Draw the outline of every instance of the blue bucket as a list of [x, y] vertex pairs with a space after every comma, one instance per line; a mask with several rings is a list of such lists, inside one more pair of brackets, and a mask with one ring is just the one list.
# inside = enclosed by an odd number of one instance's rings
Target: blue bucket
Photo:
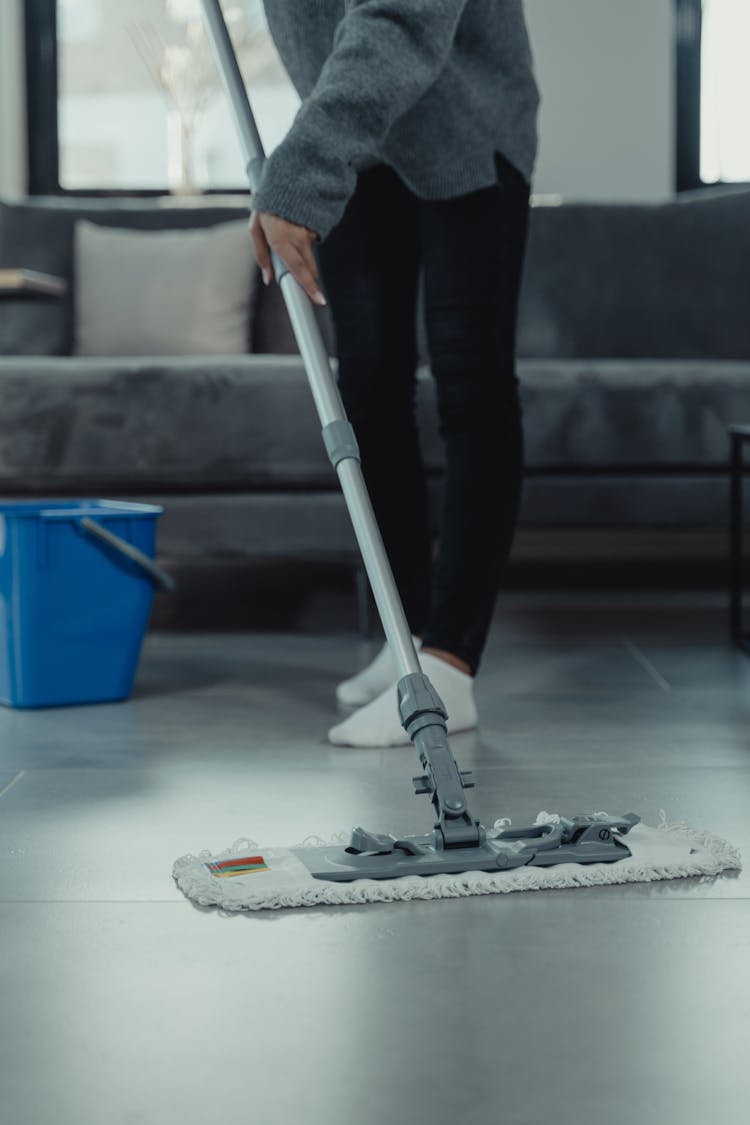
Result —
[[78, 499], [0, 503], [0, 702], [19, 708], [28, 708], [122, 700], [130, 695], [152, 606], [155, 580], [171, 589], [172, 581], [155, 563], [156, 521], [163, 510], [160, 506], [115, 501]]

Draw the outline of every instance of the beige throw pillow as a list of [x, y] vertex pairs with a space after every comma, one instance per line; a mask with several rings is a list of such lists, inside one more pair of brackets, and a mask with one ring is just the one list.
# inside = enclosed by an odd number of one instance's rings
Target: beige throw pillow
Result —
[[74, 355], [91, 356], [242, 354], [250, 348], [249, 316], [257, 282], [256, 260], [246, 220], [227, 222], [196, 230], [140, 231], [117, 229], [82, 220], [75, 223], [74, 248], [74, 300], [75, 310]]

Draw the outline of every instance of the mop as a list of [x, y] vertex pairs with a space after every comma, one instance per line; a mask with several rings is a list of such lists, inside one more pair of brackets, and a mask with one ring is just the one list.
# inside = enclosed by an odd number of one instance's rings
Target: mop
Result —
[[[645, 826], [637, 814], [611, 815], [606, 812], [566, 816], [541, 812], [532, 826], [516, 827], [505, 817], [486, 828], [470, 811], [464, 791], [475, 786], [470, 772], [459, 769], [448, 742], [445, 707], [419, 662], [363, 478], [354, 431], [346, 416], [309, 298], [277, 254], [271, 257], [300, 350], [321, 424], [324, 444], [339, 480], [383, 626], [399, 675], [395, 699], [401, 721], [425, 771], [413, 780], [415, 793], [429, 796], [436, 817], [432, 831], [421, 835], [397, 835], [358, 828], [326, 840], [310, 836], [294, 847], [263, 846], [242, 837], [224, 852], [182, 856], [173, 865], [173, 877], [186, 896], [202, 905], [215, 905], [231, 911], [439, 898], [706, 876], [741, 867], [740, 853], [727, 841], [685, 825], [669, 825], [663, 810], [659, 828]], [[243, 144], [251, 191], [258, 187], [265, 156], [219, 0], [202, 0], [210, 41]]]

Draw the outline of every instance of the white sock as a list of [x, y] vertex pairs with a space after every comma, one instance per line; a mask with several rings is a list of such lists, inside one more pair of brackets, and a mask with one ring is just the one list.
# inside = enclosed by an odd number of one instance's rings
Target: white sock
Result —
[[[328, 732], [329, 741], [337, 745], [371, 747], [410, 745], [410, 740], [400, 722], [395, 678], [384, 692]], [[477, 725], [477, 714], [474, 698], [472, 677], [433, 655], [422, 653], [419, 658], [422, 670], [434, 686], [448, 713], [447, 728], [449, 733], [470, 729]]]
[[[337, 686], [336, 695], [339, 703], [348, 706], [360, 706], [370, 702], [397, 680], [397, 670], [388, 643], [385, 642], [375, 659], [357, 675], [344, 681]], [[418, 651], [422, 641], [412, 636], [415, 646]]]

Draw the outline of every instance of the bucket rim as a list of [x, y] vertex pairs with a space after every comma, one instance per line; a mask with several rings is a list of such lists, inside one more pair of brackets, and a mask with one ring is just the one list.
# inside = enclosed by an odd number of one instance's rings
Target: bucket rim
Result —
[[85, 516], [104, 518], [116, 518], [151, 517], [161, 515], [164, 510], [162, 506], [148, 503], [91, 498], [52, 498], [32, 501], [20, 500], [0, 500], [0, 515], [8, 519], [79, 519]]

